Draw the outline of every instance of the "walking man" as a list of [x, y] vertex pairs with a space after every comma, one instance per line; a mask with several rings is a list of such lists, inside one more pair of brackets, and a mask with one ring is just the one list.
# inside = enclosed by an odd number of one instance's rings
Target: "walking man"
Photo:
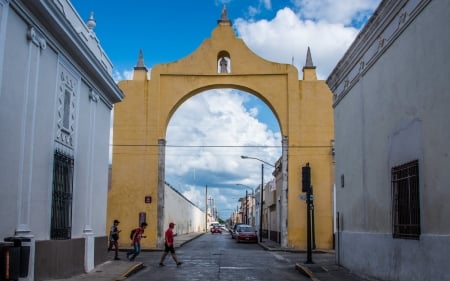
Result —
[[115, 255], [114, 260], [120, 260], [120, 258], [118, 256], [118, 247], [119, 233], [122, 231], [117, 229], [120, 222], [116, 219], [117, 220], [114, 220], [113, 224], [110, 229], [109, 242], [108, 252], [109, 251], [111, 251], [114, 246], [115, 251]]
[[134, 249], [126, 254], [127, 260], [128, 258], [131, 262], [132, 261], [140, 254], [141, 250], [141, 246], [140, 242], [141, 238], [146, 238], [146, 236], [143, 236], [144, 231], [147, 226], [147, 224], [146, 222], [142, 222], [139, 228], [135, 229], [134, 234], [132, 237], [132, 241]]
[[159, 264], [161, 266], [165, 266], [164, 261], [166, 257], [169, 252], [171, 253], [172, 257], [176, 264], [178, 266], [182, 264], [182, 262], [178, 261], [177, 257], [175, 253], [174, 245], [174, 241], [173, 237], [177, 235], [173, 233], [173, 229], [175, 225], [172, 221], [170, 224], [169, 222], [169, 228], [166, 230], [165, 235], [165, 248]]

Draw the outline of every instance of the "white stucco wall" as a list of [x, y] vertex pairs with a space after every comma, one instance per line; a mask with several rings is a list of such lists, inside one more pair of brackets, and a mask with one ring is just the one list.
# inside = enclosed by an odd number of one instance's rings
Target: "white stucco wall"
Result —
[[[1, 150], [0, 167], [0, 213], [2, 217], [0, 227], [0, 239], [11, 236], [25, 236], [31, 238], [30, 273], [28, 279], [33, 281], [34, 241], [50, 240], [53, 173], [53, 156], [55, 149], [63, 149], [70, 152], [75, 161], [72, 206], [72, 238], [90, 237], [89, 246], [93, 243], [92, 237], [104, 236], [106, 232], [106, 206], [108, 182], [110, 119], [112, 105], [122, 99], [123, 95], [110, 76], [112, 66], [100, 47], [93, 53], [97, 60], [85, 56], [92, 46], [87, 46], [77, 36], [70, 22], [56, 21], [52, 16], [62, 16], [46, 10], [59, 8], [54, 1], [10, 1], [0, 0], [0, 146]], [[62, 84], [69, 82], [73, 85], [73, 111], [70, 116], [73, 128], [71, 145], [63, 144], [57, 140], [57, 122], [61, 119], [60, 100]], [[86, 250], [86, 270], [93, 269], [94, 246]], [[62, 27], [58, 24], [64, 24], [69, 33], [54, 35], [55, 30]], [[58, 0], [68, 8], [72, 7], [67, 0]], [[89, 40], [97, 41], [94, 34]], [[83, 59], [85, 64], [77, 64]], [[85, 24], [79, 19], [79, 25]], [[74, 44], [67, 44], [70, 40]]]
[[[447, 29], [450, 24], [450, 2], [435, 0], [426, 5], [428, 1], [408, 1], [386, 29], [392, 37], [388, 38], [377, 60], [372, 65], [366, 65], [367, 69], [352, 82], [348, 91], [339, 92], [345, 83], [347, 73], [335, 71], [332, 75], [343, 76], [340, 82], [332, 87], [338, 95], [335, 107], [335, 120], [337, 208], [341, 218], [340, 225], [338, 258], [341, 264], [359, 274], [373, 276], [387, 280], [450, 280], [445, 264], [450, 257], [447, 245], [450, 241], [450, 207], [447, 203], [450, 199], [450, 192], [447, 187], [450, 180], [450, 164], [448, 148], [450, 141], [450, 115], [448, 109], [450, 105], [450, 93], [448, 79], [450, 71], [450, 37]], [[420, 210], [421, 232], [419, 240], [393, 239], [392, 234], [392, 209], [391, 168], [414, 160], [419, 159]], [[395, 34], [395, 28], [405, 11], [412, 7], [425, 7], [417, 17], [411, 12], [406, 17], [414, 18], [402, 33]], [[344, 175], [344, 187], [341, 187], [341, 175]], [[354, 59], [355, 66], [361, 63], [358, 59]], [[358, 39], [361, 46], [367, 42]]]
[[206, 220], [204, 211], [201, 210], [178, 192], [168, 185], [166, 183], [165, 188], [165, 202], [167, 202], [166, 206], [164, 210], [164, 231], [167, 229], [170, 222], [174, 222], [176, 224], [174, 229], [176, 233], [180, 234], [184, 234], [194, 232], [200, 232], [204, 231], [205, 221]]

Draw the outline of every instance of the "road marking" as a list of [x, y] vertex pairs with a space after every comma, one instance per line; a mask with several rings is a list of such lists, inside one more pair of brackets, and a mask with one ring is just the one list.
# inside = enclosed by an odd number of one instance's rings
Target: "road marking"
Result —
[[220, 269], [227, 269], [238, 270], [242, 270], [255, 269], [255, 267], [220, 267]]
[[276, 259], [280, 261], [284, 261], [289, 262], [287, 259], [280, 255], [275, 253], [271, 253], [275, 258]]

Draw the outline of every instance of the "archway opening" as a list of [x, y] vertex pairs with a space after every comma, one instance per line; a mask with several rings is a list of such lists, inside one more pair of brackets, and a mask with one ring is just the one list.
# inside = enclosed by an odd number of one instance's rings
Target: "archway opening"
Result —
[[[224, 220], [229, 219], [239, 203], [237, 199], [254, 192], [261, 183], [261, 164], [256, 161], [248, 161], [241, 159], [241, 155], [249, 155], [274, 164], [281, 156], [282, 151], [281, 147], [282, 143], [279, 123], [271, 109], [264, 102], [254, 95], [241, 91], [227, 88], [210, 90], [199, 93], [185, 101], [180, 105], [172, 116], [167, 128], [166, 138], [165, 181], [182, 194], [193, 203], [204, 210], [206, 204], [219, 217]], [[265, 173], [265, 182], [272, 180], [272, 167], [266, 166]], [[204, 192], [207, 185], [208, 195]]]

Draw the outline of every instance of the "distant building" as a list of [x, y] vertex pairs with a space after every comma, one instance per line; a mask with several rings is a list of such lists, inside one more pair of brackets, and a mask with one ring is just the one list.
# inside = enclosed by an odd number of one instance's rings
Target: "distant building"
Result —
[[275, 163], [275, 167], [272, 174], [274, 177], [271, 181], [266, 184], [264, 190], [263, 203], [263, 237], [275, 242], [280, 243], [281, 228], [280, 219], [281, 221], [280, 214], [281, 214], [280, 207], [280, 200], [282, 184], [282, 178], [281, 167], [282, 163], [281, 158]]
[[0, 231], [0, 240], [9, 237], [23, 237], [31, 240], [23, 245], [30, 247], [30, 259], [28, 277], [19, 280], [45, 280], [65, 277], [91, 270], [106, 259], [106, 206], [107, 200], [110, 118], [112, 106], [123, 99], [123, 94], [112, 79], [112, 65], [102, 49], [94, 32], [95, 22], [93, 14], [86, 25], [82, 20], [68, 0], [50, 1], [0, 0], [0, 145], [1, 149], [0, 168], [0, 212], [1, 216]]
[[450, 1], [411, 0], [407, 1], [385, 0], [380, 5], [329, 77], [327, 82], [334, 94], [335, 148], [336, 166], [336, 203], [339, 216], [339, 228], [336, 236], [338, 248], [336, 253], [339, 263], [357, 273], [385, 280], [413, 281], [434, 280], [450, 280], [448, 268], [450, 236], [450, 192], [448, 188], [450, 180], [449, 146], [450, 142], [450, 80], [450, 36], [448, 30], [450, 23]]

